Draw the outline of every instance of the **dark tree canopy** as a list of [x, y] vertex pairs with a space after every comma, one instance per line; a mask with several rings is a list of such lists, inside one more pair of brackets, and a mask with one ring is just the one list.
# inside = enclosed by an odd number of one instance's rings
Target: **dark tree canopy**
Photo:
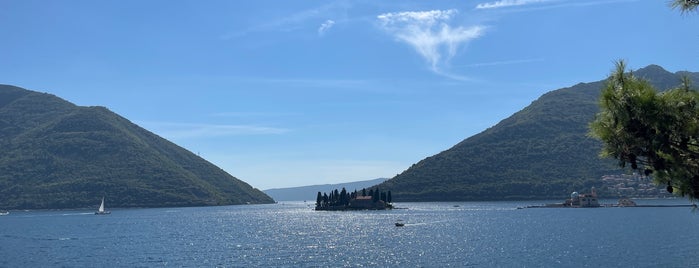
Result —
[[605, 144], [601, 155], [612, 157], [619, 160], [619, 165], [623, 167], [628, 164], [633, 169], [643, 170], [646, 175], [652, 174], [656, 182], [667, 186], [668, 191], [693, 199], [699, 197], [699, 93], [691, 89], [689, 78], [682, 79], [680, 87], [659, 93], [648, 81], [636, 77], [630, 72], [626, 72], [626, 66], [623, 61], [619, 61], [614, 72], [610, 75], [600, 97], [600, 112], [590, 126], [592, 136], [599, 138]]
[[[315, 210], [346, 210], [369, 209], [391, 209], [393, 204], [390, 204], [391, 193], [381, 192], [378, 188], [369, 190], [370, 195], [368, 196], [362, 195], [360, 199], [360, 193], [355, 190], [351, 193], [344, 188], [340, 192], [336, 189], [332, 191], [328, 194], [319, 192], [317, 194]], [[361, 201], [367, 199], [367, 197], [371, 197], [371, 204]], [[362, 192], [366, 192], [364, 188]]]
[[670, 2], [670, 6], [674, 9], [679, 9], [683, 13], [689, 12], [696, 11], [699, 6], [699, 0], [672, 0], [674, 1]]

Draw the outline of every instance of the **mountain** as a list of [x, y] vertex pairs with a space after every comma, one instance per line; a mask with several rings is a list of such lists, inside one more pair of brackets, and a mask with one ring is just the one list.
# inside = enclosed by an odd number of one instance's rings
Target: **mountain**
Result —
[[341, 190], [343, 187], [348, 191], [360, 190], [364, 188], [368, 188], [388, 180], [385, 178], [379, 178], [377, 179], [345, 183], [317, 185], [283, 188], [279, 188], [264, 190], [265, 193], [278, 201], [291, 201], [312, 200], [314, 203], [318, 192], [329, 192], [335, 189]]
[[108, 207], [147, 207], [220, 205], [274, 202], [270, 197], [194, 154], [142, 128], [103, 107], [81, 107], [49, 94], [36, 92], [8, 85], [0, 85], [0, 180], [0, 209], [46, 209], [95, 207], [105, 195]]
[[[462, 141], [449, 149], [420, 161], [395, 177], [379, 185], [381, 190], [392, 190], [394, 201], [502, 200], [563, 198], [573, 191], [587, 191], [590, 187], [601, 184], [600, 177], [607, 174], [619, 174], [623, 172], [612, 159], [600, 159], [599, 154], [602, 146], [601, 142], [588, 136], [588, 125], [599, 110], [598, 99], [604, 80], [590, 83], [582, 83], [546, 93], [527, 107], [486, 130]], [[699, 73], [679, 72], [673, 74], [656, 65], [651, 65], [633, 72], [636, 76], [650, 80], [660, 91], [679, 86], [682, 75], [687, 75], [694, 81], [699, 81]]]

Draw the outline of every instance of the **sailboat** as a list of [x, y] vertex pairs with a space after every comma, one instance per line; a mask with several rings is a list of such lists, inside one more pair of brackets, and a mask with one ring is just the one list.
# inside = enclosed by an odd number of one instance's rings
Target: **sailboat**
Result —
[[103, 196], [101, 203], [100, 207], [99, 207], [98, 211], [95, 212], [95, 215], [107, 215], [112, 213], [109, 211], [105, 211], [104, 201], [104, 197]]

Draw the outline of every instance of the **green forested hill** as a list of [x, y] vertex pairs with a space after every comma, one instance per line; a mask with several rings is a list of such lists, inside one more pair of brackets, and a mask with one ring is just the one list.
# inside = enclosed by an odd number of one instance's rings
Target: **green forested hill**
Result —
[[180, 147], [136, 125], [103, 107], [80, 107], [52, 95], [31, 91], [9, 85], [0, 85], [0, 209], [78, 208], [96, 206], [101, 198], [106, 196], [109, 207], [148, 207], [217, 205], [274, 202], [269, 196], [230, 175], [207, 161]]
[[[607, 174], [618, 174], [622, 172], [613, 160], [599, 158], [601, 142], [587, 136], [589, 123], [598, 111], [598, 96], [604, 81], [584, 83], [546, 93], [527, 107], [483, 132], [466, 139], [449, 149], [418, 162], [402, 173], [378, 186], [383, 190], [391, 190], [395, 201], [497, 200], [563, 198], [573, 191], [587, 190], [591, 187], [600, 184], [600, 176]], [[660, 90], [679, 86], [681, 75], [689, 75], [695, 81], [699, 81], [699, 73], [670, 73], [658, 66], [652, 65], [634, 72], [635, 75], [649, 80]]]

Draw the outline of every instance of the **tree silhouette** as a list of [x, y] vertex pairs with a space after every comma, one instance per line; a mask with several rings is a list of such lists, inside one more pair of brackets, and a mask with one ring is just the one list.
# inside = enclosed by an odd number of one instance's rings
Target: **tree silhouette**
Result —
[[626, 65], [622, 60], [616, 63], [616, 70], [609, 78], [600, 96], [600, 111], [590, 125], [591, 135], [603, 141], [604, 145], [602, 154], [618, 159], [621, 168], [629, 164], [632, 169], [641, 169], [646, 176], [652, 174], [657, 184], [667, 185], [667, 190], [692, 199], [699, 197], [699, 119], [699, 93], [691, 89], [689, 78], [684, 78], [680, 87], [660, 93], [647, 81], [636, 77], [631, 73], [626, 71]]
[[670, 2], [670, 6], [674, 9], [679, 9], [683, 13], [696, 11], [699, 6], [699, 0], [672, 0], [674, 1]]
[[[392, 208], [392, 206], [388, 204], [391, 197], [390, 191], [388, 192], [381, 192], [378, 188], [369, 190], [370, 201], [365, 199], [358, 202], [357, 206], [350, 205], [358, 196], [357, 190], [351, 193], [344, 188], [342, 188], [341, 192], [336, 189], [327, 193], [318, 192], [316, 200], [316, 210], [334, 210], [357, 209], [381, 209]], [[375, 203], [372, 205], [366, 204], [366, 202]], [[363, 193], [367, 190], [363, 189]]]

